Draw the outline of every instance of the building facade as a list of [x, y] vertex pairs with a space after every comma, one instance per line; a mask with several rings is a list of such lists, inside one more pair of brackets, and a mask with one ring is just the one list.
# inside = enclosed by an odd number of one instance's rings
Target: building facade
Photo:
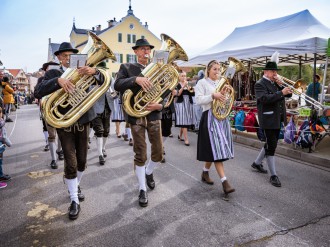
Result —
[[20, 92], [24, 93], [25, 92], [30, 92], [30, 85], [29, 80], [25, 72], [21, 69], [8, 69], [8, 70], [13, 77], [11, 84]]
[[[132, 48], [135, 44], [136, 40], [142, 38], [146, 38], [150, 44], [154, 45], [156, 50], [161, 47], [161, 40], [149, 30], [147, 22], [143, 23], [134, 14], [130, 4], [129, 8], [125, 17], [118, 21], [114, 18], [108, 21], [108, 25], [103, 30], [100, 24], [90, 29], [85, 29], [77, 28], [74, 20], [73, 25], [70, 35], [70, 41], [73, 46], [81, 52], [87, 43], [89, 31], [94, 33], [105, 42], [108, 47], [109, 47], [116, 57], [117, 61], [115, 63], [109, 59], [106, 60], [110, 74], [114, 77], [119, 68], [121, 63], [134, 62], [136, 61], [136, 57]], [[59, 44], [53, 43], [49, 39], [48, 56], [48, 61], [55, 61], [57, 60], [53, 53], [58, 50]]]

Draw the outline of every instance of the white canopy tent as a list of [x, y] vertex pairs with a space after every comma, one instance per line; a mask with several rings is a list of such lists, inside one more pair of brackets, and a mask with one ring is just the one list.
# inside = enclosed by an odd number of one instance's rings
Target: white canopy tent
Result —
[[287, 16], [265, 21], [248, 26], [236, 28], [227, 38], [193, 58], [186, 62], [178, 62], [178, 66], [186, 67], [205, 66], [210, 60], [215, 59], [222, 62], [226, 62], [229, 56], [237, 58], [245, 62], [249, 62], [254, 66], [260, 66], [264, 65], [272, 54], [277, 50], [280, 54], [280, 65], [302, 64], [324, 62], [326, 58], [327, 43], [330, 36], [330, 29], [318, 21], [307, 9], [300, 12]]

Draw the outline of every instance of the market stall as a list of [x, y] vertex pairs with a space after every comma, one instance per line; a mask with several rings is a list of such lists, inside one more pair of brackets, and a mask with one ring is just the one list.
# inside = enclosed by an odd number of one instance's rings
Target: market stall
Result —
[[[226, 64], [228, 57], [234, 57], [242, 61], [247, 68], [247, 72], [243, 73], [238, 73], [234, 79], [232, 84], [236, 93], [236, 101], [233, 110], [246, 110], [245, 112], [255, 111], [255, 103], [253, 95], [254, 83], [258, 80], [261, 75], [254, 70], [255, 67], [264, 67], [272, 54], [276, 51], [280, 53], [279, 58], [279, 66], [294, 65], [299, 65], [299, 74], [297, 78], [301, 78], [301, 65], [308, 64], [314, 64], [315, 69], [317, 64], [325, 64], [327, 69], [328, 57], [327, 53], [328, 41], [330, 34], [330, 29], [318, 21], [308, 10], [305, 10], [294, 14], [243, 27], [238, 27], [228, 36], [224, 40], [213, 46], [187, 62], [181, 62], [177, 64], [182, 67], [190, 67], [205, 66], [210, 60], [215, 59]], [[301, 109], [302, 102], [301, 97], [297, 96], [287, 104], [288, 117], [294, 116], [299, 123], [307, 118], [306, 109]], [[322, 93], [324, 91], [325, 73], [323, 77], [323, 88]]]

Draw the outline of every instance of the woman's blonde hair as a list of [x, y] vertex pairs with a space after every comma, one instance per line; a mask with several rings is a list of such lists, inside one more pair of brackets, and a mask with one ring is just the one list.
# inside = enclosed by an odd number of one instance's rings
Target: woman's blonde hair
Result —
[[220, 66], [220, 63], [216, 60], [211, 60], [208, 64], [205, 69], [205, 78], [209, 77], [209, 72], [213, 65], [215, 64], [219, 64]]

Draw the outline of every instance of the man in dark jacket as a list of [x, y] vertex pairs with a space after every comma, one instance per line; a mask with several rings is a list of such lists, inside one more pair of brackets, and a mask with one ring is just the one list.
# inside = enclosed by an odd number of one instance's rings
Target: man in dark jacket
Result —
[[[92, 107], [74, 124], [66, 128], [57, 128], [56, 130], [62, 144], [62, 148], [64, 153], [64, 171], [65, 183], [67, 184], [70, 195], [71, 203], [69, 209], [69, 218], [72, 220], [77, 219], [80, 211], [79, 198], [85, 198], [77, 195], [81, 193], [79, 186], [83, 173], [86, 167], [88, 144], [89, 123], [97, 116]], [[37, 98], [41, 98], [62, 88], [66, 93], [75, 94], [75, 86], [71, 81], [71, 80], [61, 76], [69, 66], [70, 55], [79, 51], [73, 48], [69, 42], [62, 42], [58, 51], [54, 52], [61, 64], [59, 68], [46, 71], [43, 81], [35, 88], [35, 95]], [[84, 66], [76, 70], [82, 76], [93, 76], [98, 85], [103, 84], [104, 80], [104, 75], [94, 67]]]
[[271, 174], [270, 183], [274, 186], [281, 187], [280, 181], [276, 173], [275, 164], [275, 158], [274, 156], [282, 123], [286, 124], [286, 118], [285, 97], [291, 97], [293, 91], [288, 87], [283, 87], [277, 77], [277, 72], [278, 70], [276, 62], [267, 62], [267, 63], [264, 69], [264, 76], [255, 85], [255, 91], [257, 102], [258, 116], [260, 128], [263, 130], [266, 138], [266, 142], [252, 166], [253, 168], [262, 173], [267, 173], [267, 170], [264, 169], [262, 165], [262, 161], [266, 156], [267, 163]]
[[[126, 120], [131, 126], [131, 130], [134, 142], [133, 147], [135, 154], [134, 160], [135, 172], [137, 176], [139, 184], [139, 205], [145, 208], [148, 204], [148, 199], [146, 189], [146, 183], [152, 191], [155, 187], [155, 183], [153, 177], [153, 171], [156, 165], [162, 160], [163, 150], [161, 132], [161, 122], [163, 105], [151, 101], [146, 108], [147, 111], [152, 111], [145, 117], [136, 117], [125, 114]], [[146, 92], [152, 88], [152, 82], [146, 77], [140, 75], [149, 62], [151, 50], [155, 47], [151, 45], [146, 39], [138, 39], [135, 46], [132, 47], [137, 57], [137, 63], [127, 63], [120, 66], [114, 86], [116, 91], [119, 91], [123, 95], [128, 88], [133, 91], [134, 95], [142, 89]], [[145, 163], [147, 160], [147, 148], [145, 136], [145, 131], [147, 131], [150, 143], [151, 143], [151, 159], [146, 167]], [[133, 96], [130, 103], [133, 104]]]

